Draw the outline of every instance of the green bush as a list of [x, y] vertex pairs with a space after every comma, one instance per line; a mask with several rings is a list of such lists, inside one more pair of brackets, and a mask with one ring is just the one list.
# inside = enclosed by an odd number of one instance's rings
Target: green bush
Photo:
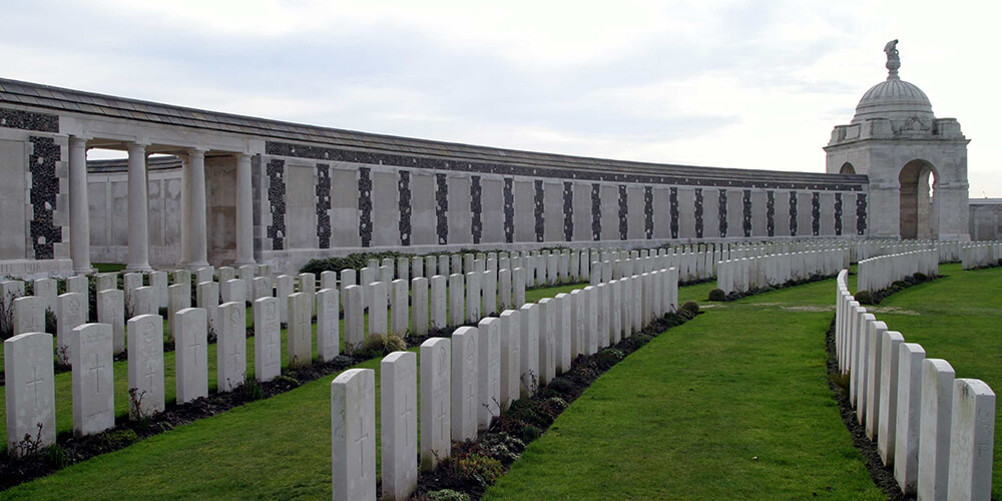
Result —
[[455, 463], [455, 467], [457, 475], [464, 480], [470, 482], [475, 482], [483, 487], [489, 486], [495, 483], [504, 472], [504, 468], [501, 462], [497, 459], [485, 456], [476, 453], [472, 453], [466, 456], [458, 458]]
[[406, 343], [399, 337], [393, 334], [386, 335], [378, 334], [371, 334], [365, 338], [361, 348], [359, 350], [358, 355], [367, 358], [375, 358], [384, 356], [395, 351], [401, 351], [406, 349]]
[[870, 305], [874, 304], [874, 298], [871, 292], [867, 290], [858, 291], [853, 297], [861, 304]]
[[925, 274], [920, 272], [916, 272], [913, 276], [914, 280], [919, 283], [924, 282], [929, 280], [929, 277]]
[[443, 490], [433, 491], [426, 493], [418, 499], [432, 501], [470, 501], [470, 495], [450, 489], [441, 489]]
[[709, 291], [708, 301], [726, 301], [726, 295], [722, 289], [717, 288]]
[[698, 314], [699, 310], [699, 305], [694, 301], [688, 301], [679, 308], [679, 314], [687, 319], [692, 319]]
[[339, 272], [345, 269], [353, 269], [357, 271], [368, 265], [368, 259], [374, 259], [381, 261], [387, 258], [395, 259], [399, 257], [411, 257], [411, 255], [392, 251], [385, 252], [371, 253], [354, 253], [344, 257], [333, 257], [321, 259], [313, 259], [306, 263], [300, 270], [301, 273], [312, 273], [318, 277], [324, 271], [330, 271]]

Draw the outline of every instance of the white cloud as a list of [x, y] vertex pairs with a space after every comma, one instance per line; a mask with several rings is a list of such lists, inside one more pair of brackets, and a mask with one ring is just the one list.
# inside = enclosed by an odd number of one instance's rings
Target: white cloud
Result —
[[992, 139], [1000, 133], [993, 56], [995, 26], [1002, 4], [984, 3], [943, 7], [941, 2], [870, 2], [865, 6], [834, 2], [725, 0], [721, 1], [513, 2], [276, 0], [139, 2], [124, 0], [99, 2], [39, 0], [5, 7], [8, 33], [0, 47], [5, 77], [230, 112], [342, 128], [496, 146], [658, 162], [822, 172], [823, 150], [833, 126], [848, 122], [862, 92], [885, 77], [883, 44], [892, 37], [901, 39], [902, 77], [927, 91], [937, 115], [958, 117], [968, 137], [971, 195], [1002, 196], [1002, 174], [992, 162], [1002, 155], [1002, 145]]

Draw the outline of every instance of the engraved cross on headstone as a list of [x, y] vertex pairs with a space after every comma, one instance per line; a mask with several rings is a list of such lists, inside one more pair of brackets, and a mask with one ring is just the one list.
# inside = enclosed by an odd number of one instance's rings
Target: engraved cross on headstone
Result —
[[26, 386], [33, 390], [34, 396], [34, 405], [36, 409], [39, 405], [38, 398], [38, 385], [43, 382], [45, 382], [43, 378], [38, 377], [38, 367], [33, 366], [33, 379], [26, 382]]
[[94, 365], [90, 368], [89, 372], [94, 375], [95, 381], [96, 393], [101, 394], [101, 388], [100, 384], [101, 378], [101, 372], [107, 367], [104, 364], [98, 365], [99, 361], [99, 355], [96, 353], [94, 353]]

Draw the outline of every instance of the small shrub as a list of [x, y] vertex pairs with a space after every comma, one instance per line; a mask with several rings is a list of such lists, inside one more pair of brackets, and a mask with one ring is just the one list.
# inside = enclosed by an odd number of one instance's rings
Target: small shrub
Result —
[[58, 444], [49, 445], [47, 452], [47, 458], [51, 467], [55, 469], [60, 469], [66, 467], [69, 463], [69, 458], [65, 449]]
[[929, 280], [929, 277], [925, 274], [920, 272], [916, 272], [913, 276], [914, 280], [918, 283], [924, 282]]
[[717, 288], [709, 291], [708, 301], [726, 301], [726, 295], [722, 289]]
[[57, 319], [55, 313], [50, 309], [46, 309], [45, 314], [45, 332], [50, 333], [57, 333]]
[[607, 348], [597, 353], [595, 360], [597, 365], [604, 368], [609, 368], [625, 358], [625, 354], [621, 350], [613, 348]]
[[40, 421], [37, 425], [37, 432], [35, 437], [30, 436], [27, 432], [21, 440], [13, 444], [11, 450], [14, 454], [15, 457], [24, 457], [34, 455], [38, 453], [40, 449], [42, 441], [41, 436], [43, 425]]
[[829, 374], [829, 380], [835, 387], [840, 389], [844, 391], [848, 391], [850, 378], [848, 373], [844, 374]]
[[443, 489], [441, 490], [428, 492], [419, 498], [420, 500], [435, 501], [470, 501], [470, 497], [468, 494], [450, 489]]
[[573, 393], [576, 387], [572, 381], [564, 377], [559, 377], [554, 379], [547, 385], [547, 389], [565, 395], [569, 395]]
[[384, 356], [395, 351], [406, 350], [406, 344], [400, 337], [393, 334], [384, 335], [380, 334], [372, 334], [365, 338], [362, 346], [359, 350], [358, 355], [367, 358], [375, 358]]
[[259, 400], [265, 398], [265, 394], [263, 388], [257, 380], [252, 376], [246, 374], [244, 383], [241, 387], [242, 394], [249, 400]]
[[692, 319], [698, 314], [699, 310], [699, 305], [694, 301], [688, 301], [679, 308], [679, 314], [687, 319]]
[[552, 423], [553, 417], [545, 406], [543, 402], [535, 399], [527, 398], [523, 398], [511, 403], [506, 413], [507, 418], [529, 425], [533, 425], [543, 429]]
[[638, 348], [643, 346], [649, 343], [653, 338], [653, 337], [645, 333], [642, 332], [635, 334], [632, 338]]
[[870, 305], [876, 304], [874, 302], [874, 298], [871, 292], [867, 290], [858, 291], [853, 297], [861, 304]]
[[464, 457], [459, 458], [455, 463], [456, 474], [460, 477], [467, 481], [474, 482], [483, 487], [489, 486], [495, 483], [504, 472], [504, 468], [502, 464], [499, 460], [476, 453], [472, 453]]
[[542, 429], [532, 425], [528, 425], [522, 428], [522, 441], [526, 443], [530, 443], [540, 437], [542, 433]]

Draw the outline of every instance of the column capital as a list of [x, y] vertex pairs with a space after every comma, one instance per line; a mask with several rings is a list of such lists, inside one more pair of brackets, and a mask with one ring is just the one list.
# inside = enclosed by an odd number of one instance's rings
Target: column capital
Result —
[[209, 151], [209, 147], [199, 145], [197, 146], [191, 146], [186, 148], [186, 153], [189, 155], [193, 155], [204, 156], [207, 151]]
[[251, 153], [239, 152], [237, 152], [234, 154], [238, 160], [250, 160], [255, 154]]

